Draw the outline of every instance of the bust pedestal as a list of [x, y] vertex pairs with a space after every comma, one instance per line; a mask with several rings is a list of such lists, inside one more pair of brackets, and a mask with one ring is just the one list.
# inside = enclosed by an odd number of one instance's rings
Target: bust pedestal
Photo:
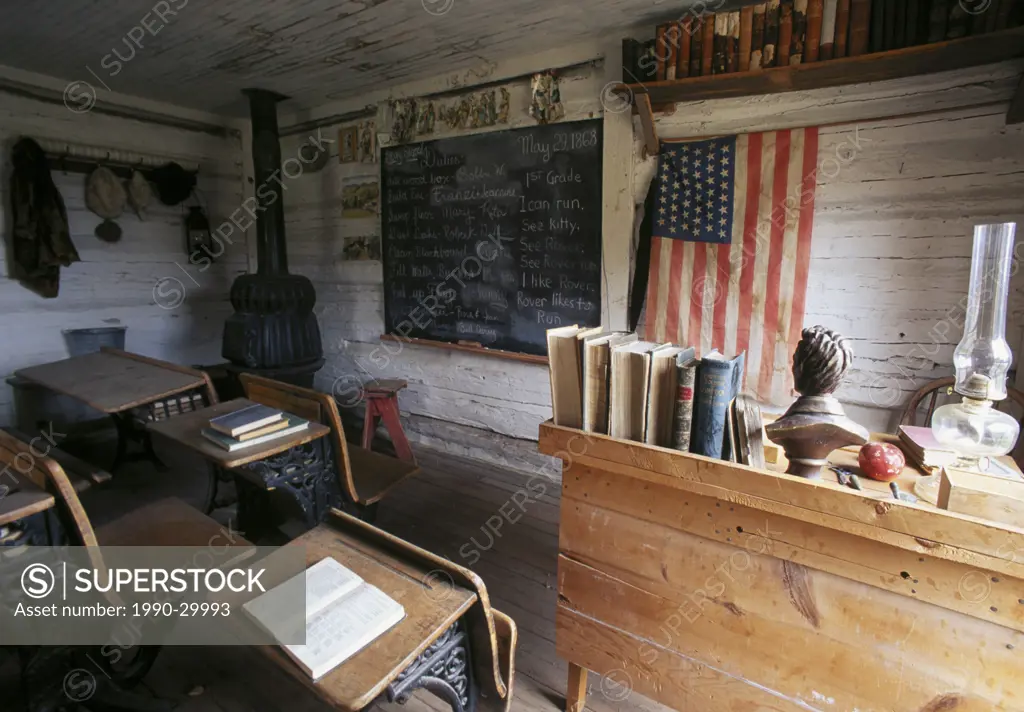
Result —
[[766, 433], [769, 439], [783, 447], [790, 464], [786, 473], [810, 479], [819, 479], [823, 468], [827, 463], [827, 456], [836, 449], [850, 445], [862, 445], [867, 442], [869, 435], [867, 430], [845, 416], [842, 406], [833, 395], [802, 396], [793, 404], [782, 418], [766, 426]]

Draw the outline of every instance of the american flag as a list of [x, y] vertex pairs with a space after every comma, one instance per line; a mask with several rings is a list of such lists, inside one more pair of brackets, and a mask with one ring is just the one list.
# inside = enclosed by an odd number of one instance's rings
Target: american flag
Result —
[[699, 356], [717, 348], [729, 357], [746, 351], [745, 389], [764, 403], [787, 404], [792, 398], [791, 358], [803, 328], [816, 185], [818, 129], [809, 128], [662, 145], [657, 178], [646, 316], [647, 340], [697, 346]]

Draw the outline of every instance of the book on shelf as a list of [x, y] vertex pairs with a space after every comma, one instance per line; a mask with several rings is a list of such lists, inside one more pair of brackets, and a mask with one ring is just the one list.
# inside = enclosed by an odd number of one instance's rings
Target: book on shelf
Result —
[[698, 367], [693, 421], [691, 437], [691, 453], [727, 460], [731, 454], [726, 441], [726, 422], [730, 404], [742, 388], [745, 354], [728, 359], [715, 349], [702, 358]]
[[583, 350], [584, 394], [583, 409], [583, 430], [607, 435], [609, 431], [609, 409], [611, 378], [611, 351], [619, 345], [638, 341], [638, 336], [634, 333], [615, 332], [584, 339]]
[[[931, 43], [943, 41], [946, 37], [948, 17], [948, 6], [946, 0], [929, 0], [927, 42]], [[877, 4], [881, 0], [876, 0]]]
[[1024, 14], [1024, 1], [1020, 0], [998, 0], [995, 15], [995, 22], [994, 31], [1004, 30], [1014, 25], [1014, 5], [1017, 5], [1018, 14]]
[[666, 79], [666, 74], [668, 54], [667, 47], [666, 36], [669, 24], [659, 24], [656, 29], [656, 41], [655, 45], [656, 67], [656, 77], [658, 81], [662, 81]]
[[792, 32], [790, 46], [790, 50], [789, 65], [797, 65], [803, 63], [804, 59], [804, 52], [807, 35], [807, 22], [808, 0], [794, 0], [792, 12]]
[[765, 16], [767, 8], [767, 2], [762, 2], [753, 6], [753, 12], [751, 38], [751, 52], [750, 56], [749, 69], [753, 71], [759, 70], [763, 68], [763, 55], [765, 39]]
[[676, 78], [680, 79], [689, 77], [692, 24], [693, 17], [687, 16], [682, 22], [678, 24], [678, 37], [679, 41], [676, 53]]
[[872, 0], [851, 0], [847, 50], [848, 56], [859, 56], [868, 53], [871, 27]]
[[894, 3], [892, 28], [887, 28], [887, 34], [889, 46], [886, 48], [892, 50], [899, 49], [905, 46], [904, 43], [907, 25], [907, 10], [910, 0], [899, 0]]
[[[871, 25], [869, 45], [872, 53], [881, 52], [885, 50], [885, 24], [886, 0], [874, 0], [872, 4], [871, 19]], [[938, 0], [942, 3], [946, 0]]]
[[666, 38], [668, 54], [666, 61], [666, 80], [672, 80], [677, 79], [678, 54], [680, 45], [680, 37], [681, 31], [679, 22], [671, 22], [666, 31]]
[[969, 29], [969, 15], [961, 2], [955, 1], [948, 5], [948, 13], [946, 39], [957, 39], [967, 36]]
[[742, 72], [749, 71], [751, 62], [754, 7], [752, 6], [743, 7], [739, 12], [739, 34], [737, 48], [737, 70]]
[[991, 16], [994, 27], [995, 16], [997, 11], [997, 4], [996, 0], [982, 0], [982, 2], [991, 2], [988, 8], [981, 12], [974, 12], [968, 13], [967, 24], [967, 34], [971, 36], [980, 35], [986, 33], [986, 26]]
[[738, 452], [737, 433], [735, 411], [735, 398], [728, 403], [725, 415], [725, 434], [723, 440], [722, 459], [734, 463], [738, 463]]
[[702, 16], [692, 16], [691, 21], [690, 48], [689, 71], [689, 77], [701, 76], [702, 72], [703, 50], [703, 39], [705, 18]]
[[851, 4], [851, 0], [838, 0], [836, 14], [835, 40], [834, 49], [834, 58], [842, 58], [848, 56], [848, 45], [850, 26]]
[[762, 60], [762, 65], [765, 69], [777, 66], [777, 47], [779, 39], [779, 28], [781, 0], [769, 0], [766, 9], [765, 18], [764, 41]]
[[308, 428], [310, 422], [295, 416], [285, 415], [285, 428], [280, 428], [258, 436], [254, 436], [243, 440], [244, 435], [237, 438], [226, 435], [222, 432], [204, 427], [201, 431], [202, 436], [215, 445], [229, 452], [233, 452], [246, 448], [262, 444], [298, 433]]
[[657, 78], [657, 72], [656, 39], [651, 39], [641, 44], [638, 60], [638, 69], [636, 82], [644, 82], [655, 81]]
[[635, 83], [639, 81], [638, 76], [638, 65], [641, 49], [641, 43], [631, 38], [623, 38], [621, 45], [622, 75], [622, 83]]
[[753, 397], [745, 394], [738, 394], [734, 401], [734, 414], [738, 452], [737, 461], [742, 464], [762, 469], [766, 467], [764, 425], [759, 404]]
[[671, 447], [677, 450], [688, 452], [690, 448], [695, 392], [696, 374], [699, 361], [696, 357], [696, 351], [693, 346], [682, 351], [676, 355], [676, 388], [673, 419], [673, 429]]
[[821, 37], [819, 51], [819, 60], [826, 61], [834, 58], [834, 50], [835, 32], [838, 0], [824, 0], [822, 19]]
[[789, 65], [790, 56], [793, 33], [793, 20], [794, 0], [782, 0], [780, 4], [778, 39], [776, 47], [776, 66], [784, 67]]
[[714, 25], [713, 46], [713, 74], [722, 74], [726, 73], [727, 67], [727, 56], [728, 50], [727, 46], [729, 33], [729, 13], [718, 13], [715, 17]]
[[714, 74], [714, 65], [713, 61], [714, 57], [716, 29], [716, 15], [708, 13], [704, 17], [701, 47], [701, 76], [708, 76]]
[[301, 591], [303, 578], [305, 582], [305, 644], [280, 644], [284, 651], [315, 681], [343, 663], [399, 623], [406, 616], [403, 606], [332, 558], [324, 558], [301, 574], [242, 605], [248, 616], [280, 641], [285, 630], [294, 630], [296, 616], [303, 610], [295, 605], [295, 595]]
[[587, 337], [602, 333], [601, 327], [589, 328], [581, 328], [577, 325], [549, 329], [546, 333], [549, 362], [549, 376], [551, 389], [553, 416], [555, 424], [579, 429], [583, 427], [583, 372], [582, 361], [583, 343]]
[[650, 380], [646, 418], [647, 422], [645, 436], [645, 443], [652, 445], [668, 447], [672, 444], [677, 385], [677, 357], [687, 350], [676, 346], [668, 345], [654, 351], [651, 356]]
[[234, 438], [251, 431], [262, 428], [282, 419], [284, 415], [282, 411], [262, 404], [255, 404], [247, 407], [209, 420], [209, 427], [215, 431]]
[[824, 0], [808, 0], [806, 23], [807, 28], [803, 56], [803, 62], [815, 62], [819, 61], [824, 7]]
[[959, 457], [956, 452], [942, 445], [935, 437], [931, 427], [899, 425], [899, 437], [904, 450], [911, 459], [921, 467], [927, 469], [943, 467], [954, 464]]
[[897, 26], [898, 5], [905, 2], [905, 0], [881, 0], [883, 5], [884, 28], [885, 36], [883, 50], [889, 50], [896, 49], [902, 38], [902, 26]]
[[[903, 47], [910, 47], [915, 46], [924, 41], [922, 33], [922, 6], [926, 0], [907, 0], [904, 21]], [[853, 31], [853, 21], [851, 18], [851, 34]]]
[[737, 71], [738, 67], [738, 49], [740, 38], [740, 11], [734, 11], [727, 14], [726, 59], [726, 73], [733, 73]]
[[609, 433], [611, 437], [641, 442], [645, 442], [647, 405], [649, 390], [652, 353], [663, 345], [645, 341], [639, 341], [621, 345], [612, 350], [611, 383], [609, 410]]

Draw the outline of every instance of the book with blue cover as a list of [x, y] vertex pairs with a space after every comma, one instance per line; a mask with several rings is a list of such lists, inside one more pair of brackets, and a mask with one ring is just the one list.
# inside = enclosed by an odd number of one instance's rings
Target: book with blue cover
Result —
[[233, 452], [245, 448], [265, 443], [300, 432], [309, 427], [309, 421], [290, 415], [285, 415], [287, 426], [273, 431], [258, 437], [247, 439], [234, 438], [210, 428], [203, 428], [200, 433], [208, 440], [217, 446], [229, 452]]
[[732, 359], [728, 359], [715, 349], [701, 359], [697, 372], [695, 401], [690, 446], [690, 453], [730, 460], [731, 448], [726, 437], [726, 427], [731, 403], [742, 389], [746, 355], [742, 353]]
[[237, 437], [248, 432], [267, 426], [282, 419], [283, 415], [282, 411], [262, 404], [255, 404], [236, 411], [210, 419], [210, 428], [231, 437]]

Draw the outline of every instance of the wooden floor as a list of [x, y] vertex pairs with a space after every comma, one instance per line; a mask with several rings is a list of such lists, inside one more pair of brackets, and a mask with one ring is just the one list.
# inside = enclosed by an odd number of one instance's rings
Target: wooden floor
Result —
[[[564, 709], [566, 664], [556, 656], [554, 639], [557, 539], [560, 487], [557, 481], [537, 477], [532, 480], [508, 470], [420, 451], [416, 452], [423, 472], [403, 483], [381, 504], [376, 525], [474, 570], [485, 580], [493, 604], [516, 620], [520, 633], [513, 710], [554, 712]], [[252, 650], [241, 648], [166, 648], [143, 685], [157, 696], [182, 699], [180, 712], [325, 712], [331, 708]], [[147, 464], [134, 465], [111, 484], [113, 492], [104, 492], [104, 507], [93, 515], [105, 519], [133, 502], [175, 494], [197, 504], [201, 500], [206, 472], [201, 462], [186, 460], [158, 443], [158, 451], [171, 465], [171, 473], [157, 473]], [[592, 673], [587, 708], [599, 712], [665, 709], [635, 693], [620, 701], [621, 689], [613, 685], [603, 694], [601, 680]], [[404, 706], [382, 704], [388, 712], [446, 712], [449, 708], [428, 693], [420, 691]], [[223, 521], [232, 516], [232, 509], [219, 509], [214, 515]]]

